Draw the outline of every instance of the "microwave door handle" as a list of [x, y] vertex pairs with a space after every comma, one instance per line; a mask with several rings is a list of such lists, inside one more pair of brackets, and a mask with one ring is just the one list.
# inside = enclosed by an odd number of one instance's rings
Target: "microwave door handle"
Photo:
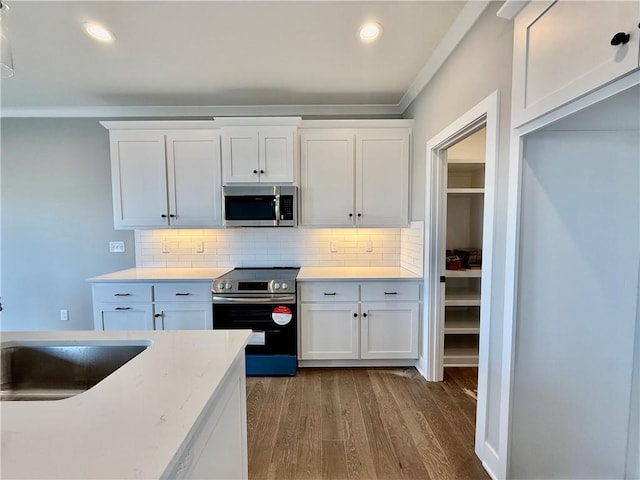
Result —
[[275, 195], [274, 200], [275, 225], [279, 225], [280, 223], [280, 195]]

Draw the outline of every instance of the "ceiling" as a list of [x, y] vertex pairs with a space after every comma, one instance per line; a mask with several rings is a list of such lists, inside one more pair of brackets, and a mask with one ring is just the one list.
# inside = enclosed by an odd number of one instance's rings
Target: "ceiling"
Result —
[[[10, 10], [1, 22], [8, 30], [14, 60], [15, 76], [1, 81], [2, 116], [194, 116], [273, 113], [290, 113], [312, 115], [401, 114], [439, 67], [487, 5], [487, 1], [157, 1], [46, 1], [6, 0]], [[86, 35], [81, 25], [90, 21], [100, 22], [113, 32], [117, 40], [110, 44], [99, 43]], [[383, 24], [383, 36], [376, 42], [367, 45], [358, 39], [358, 27], [368, 20]]]

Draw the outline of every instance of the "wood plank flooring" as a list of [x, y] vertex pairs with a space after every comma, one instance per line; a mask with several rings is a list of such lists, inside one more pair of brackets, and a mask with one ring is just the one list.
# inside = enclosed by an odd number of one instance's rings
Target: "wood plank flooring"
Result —
[[247, 385], [249, 480], [275, 479], [344, 480], [404, 479], [409, 480], [474, 479], [490, 479], [473, 452], [476, 402], [471, 393], [477, 388], [477, 368], [446, 368], [444, 382], [434, 383], [426, 382], [414, 368], [304, 369], [294, 377], [248, 377]]

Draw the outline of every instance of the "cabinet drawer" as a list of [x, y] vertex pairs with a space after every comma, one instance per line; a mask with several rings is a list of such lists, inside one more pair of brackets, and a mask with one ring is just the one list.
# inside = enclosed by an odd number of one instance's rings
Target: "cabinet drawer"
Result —
[[152, 302], [152, 286], [149, 284], [93, 284], [93, 298], [94, 302], [122, 303], [143, 302]]
[[170, 302], [177, 301], [198, 302], [203, 301], [212, 302], [211, 282], [183, 282], [179, 283], [165, 283], [154, 285], [155, 302]]
[[420, 298], [420, 282], [408, 282], [390, 281], [388, 282], [365, 282], [361, 284], [361, 301], [418, 301]]
[[359, 284], [348, 282], [319, 282], [317, 283], [300, 283], [300, 298], [302, 302], [333, 302], [358, 301], [359, 297]]

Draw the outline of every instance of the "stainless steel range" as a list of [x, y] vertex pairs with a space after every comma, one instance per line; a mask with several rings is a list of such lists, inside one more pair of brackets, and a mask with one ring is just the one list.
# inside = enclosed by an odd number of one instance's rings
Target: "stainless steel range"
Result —
[[254, 332], [246, 350], [246, 361], [247, 375], [262, 376], [295, 375], [297, 368], [297, 312], [296, 279], [299, 268], [289, 267], [277, 267], [273, 268], [237, 268], [213, 281], [212, 287], [213, 299], [213, 329], [250, 329]]

